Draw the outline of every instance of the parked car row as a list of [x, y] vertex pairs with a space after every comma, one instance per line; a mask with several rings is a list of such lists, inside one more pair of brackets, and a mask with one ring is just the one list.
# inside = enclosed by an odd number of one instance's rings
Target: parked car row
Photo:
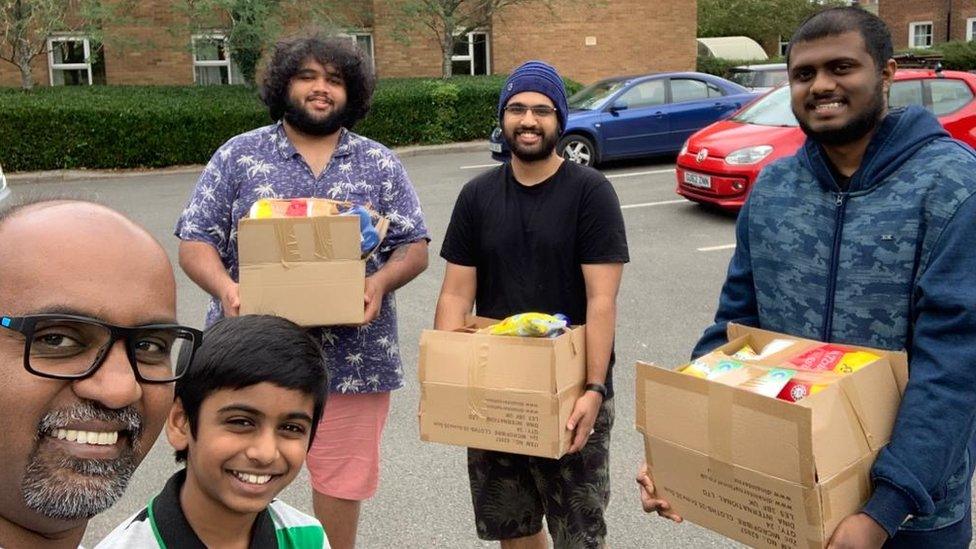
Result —
[[[677, 193], [693, 201], [714, 205], [725, 209], [736, 210], [742, 206], [759, 172], [772, 161], [793, 154], [804, 142], [805, 136], [791, 110], [789, 88], [784, 84], [738, 112], [728, 119], [713, 124], [691, 136], [677, 157]], [[909, 69], [896, 71], [889, 95], [889, 105], [893, 108], [910, 105], [922, 105], [936, 115], [943, 127], [954, 137], [976, 148], [976, 75], [964, 72]]]
[[[606, 79], [586, 87], [569, 98], [568, 122], [563, 137], [557, 145], [558, 154], [572, 161], [591, 166], [604, 161], [650, 155], [676, 153], [692, 133], [720, 119], [727, 117], [759, 95], [730, 81], [711, 75], [693, 72], [673, 72]], [[491, 133], [489, 145], [493, 158], [500, 161], [508, 160], [510, 153], [499, 128]]]

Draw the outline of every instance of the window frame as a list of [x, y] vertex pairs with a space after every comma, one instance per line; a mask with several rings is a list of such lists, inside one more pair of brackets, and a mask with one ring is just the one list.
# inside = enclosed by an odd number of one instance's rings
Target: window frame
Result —
[[607, 104], [606, 110], [612, 109], [615, 104], [626, 99], [626, 95], [632, 92], [642, 86], [657, 85], [661, 86], [662, 96], [661, 102], [635, 105], [628, 102], [627, 109], [638, 109], [662, 107], [671, 104], [671, 86], [668, 78], [655, 77], [636, 82], [618, 93], [614, 99]]
[[967, 42], [976, 39], [976, 17], [971, 17], [966, 19], [966, 34], [965, 38]]
[[[227, 67], [227, 84], [220, 85], [234, 85], [234, 73], [232, 55], [227, 43], [227, 38], [226, 33], [218, 31], [211, 31], [213, 32], [199, 33], [191, 35], [191, 49], [193, 80], [194, 84], [198, 85], [197, 67]], [[221, 60], [198, 60], [196, 44], [197, 40], [222, 40], [225, 54], [225, 59]]]
[[358, 47], [357, 37], [369, 37], [369, 51], [365, 53], [369, 56], [372, 70], [376, 71], [375, 50], [375, 40], [372, 32], [364, 30], [350, 30], [338, 34], [337, 36], [341, 38], [348, 38], [352, 43], [354, 45]]
[[781, 35], [778, 39], [778, 52], [780, 57], [786, 57], [786, 51], [789, 45], [790, 41], [789, 39], [784, 41]]
[[893, 85], [901, 83], [917, 83], [921, 89], [922, 103], [918, 105], [924, 108], [935, 117], [940, 118], [954, 114], [965, 108], [968, 103], [962, 105], [954, 110], [938, 114], [934, 113], [935, 103], [933, 99], [931, 86], [933, 82], [957, 82], [969, 91], [972, 96], [976, 99], [976, 93], [965, 80], [957, 78], [945, 78], [941, 79], [935, 78], [912, 78], [908, 79], [895, 81]]
[[[488, 75], [492, 74], [491, 61], [491, 47], [490, 32], [482, 30], [474, 30], [463, 35], [468, 47], [468, 53], [465, 55], [451, 55], [451, 62], [453, 63], [457, 61], [468, 62], [470, 67], [469, 71], [466, 75], [475, 75], [474, 48], [474, 41], [473, 36], [479, 34], [485, 36], [485, 74]], [[458, 34], [457, 39], [460, 40], [463, 36]]]
[[[705, 101], [716, 98], [710, 95], [710, 89], [713, 87], [719, 90], [720, 94], [718, 97], [725, 96], [721, 92], [721, 88], [703, 79], [685, 76], [673, 77], [668, 79], [667, 90], [667, 96], [669, 99], [666, 104], [681, 104], [698, 101]], [[675, 99], [674, 88], [675, 81], [688, 81], [695, 82], [702, 85], [705, 91], [705, 97], [681, 99], [680, 101]]]
[[[933, 21], [914, 21], [909, 23], [909, 42], [908, 47], [914, 49], [929, 49], [935, 44], [934, 31], [934, 26]], [[928, 34], [929, 40], [929, 45], [916, 45], [916, 38], [919, 36], [924, 36], [916, 33], [916, 27], [922, 25], [929, 25], [929, 30]]]
[[[88, 82], [89, 86], [93, 85], [93, 79], [91, 57], [91, 45], [89, 36], [74, 34], [68, 34], [64, 35], [53, 35], [48, 37], [46, 42], [49, 74], [49, 85], [53, 87], [56, 86], [63, 86], [66, 84], [55, 84], [53, 76], [55, 70], [65, 71], [82, 69], [86, 70]], [[84, 63], [54, 63], [54, 42], [82, 42], [85, 61]]]
[[[965, 80], [954, 78], [944, 78], [940, 79], [923, 79], [923, 85], [924, 95], [929, 107], [929, 112], [938, 118], [948, 116], [957, 113], [968, 105], [976, 96], [976, 94]], [[968, 91], [970, 95], [970, 99], [955, 109], [942, 113], [935, 113], [935, 107], [936, 103], [933, 96], [932, 86], [937, 83], [956, 83]]]

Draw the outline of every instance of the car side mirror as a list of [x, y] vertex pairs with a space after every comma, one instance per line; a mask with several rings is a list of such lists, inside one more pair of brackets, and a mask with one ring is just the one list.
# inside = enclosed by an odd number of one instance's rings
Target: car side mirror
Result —
[[624, 100], [618, 100], [611, 104], [610, 111], [615, 112], [629, 109], [629, 104]]

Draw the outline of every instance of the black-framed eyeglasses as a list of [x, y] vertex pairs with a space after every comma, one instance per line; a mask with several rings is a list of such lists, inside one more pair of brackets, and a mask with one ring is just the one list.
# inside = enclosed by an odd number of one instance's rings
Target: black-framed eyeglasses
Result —
[[146, 383], [164, 383], [176, 381], [185, 373], [202, 339], [202, 331], [176, 324], [156, 324], [132, 327], [115, 326], [96, 319], [66, 314], [38, 314], [19, 317], [0, 316], [0, 327], [21, 333], [25, 338], [24, 367], [32, 374], [47, 378], [71, 380], [79, 380], [91, 376], [101, 367], [114, 344], [122, 339], [129, 362], [138, 381]]
[[534, 117], [541, 118], [545, 118], [554, 115], [558, 109], [554, 107], [543, 105], [529, 106], [517, 104], [507, 106], [503, 109], [505, 112], [517, 117], [523, 117], [527, 112], [531, 111]]

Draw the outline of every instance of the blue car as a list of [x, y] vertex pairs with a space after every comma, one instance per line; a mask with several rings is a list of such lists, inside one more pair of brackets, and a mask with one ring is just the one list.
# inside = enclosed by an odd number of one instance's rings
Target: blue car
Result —
[[[730, 115], [759, 95], [744, 87], [719, 77], [695, 72], [674, 72], [605, 79], [586, 87], [569, 98], [569, 110], [566, 131], [556, 147], [559, 154], [571, 161], [590, 166], [609, 160], [663, 154], [677, 153], [692, 133]], [[489, 147], [495, 160], [507, 161], [511, 156], [501, 132], [497, 126], [491, 135]]]

